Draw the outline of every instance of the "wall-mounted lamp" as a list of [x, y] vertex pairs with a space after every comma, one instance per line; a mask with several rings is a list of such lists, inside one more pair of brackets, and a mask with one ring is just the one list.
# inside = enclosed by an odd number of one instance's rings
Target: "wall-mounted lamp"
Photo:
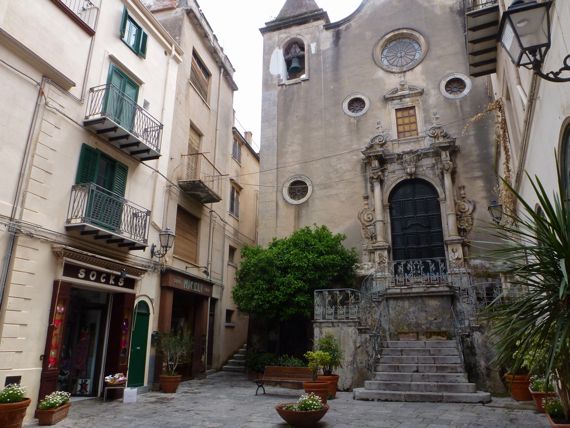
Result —
[[503, 208], [502, 204], [498, 203], [497, 201], [493, 200], [489, 206], [488, 209], [492, 219], [496, 224], [500, 224], [503, 214]]
[[533, 70], [535, 74], [544, 79], [553, 82], [570, 82], [570, 77], [559, 77], [564, 72], [570, 72], [570, 54], [563, 59], [563, 67], [556, 71], [542, 72], [542, 67], [547, 53], [551, 46], [551, 29], [549, 12], [552, 4], [551, 0], [538, 3], [534, 1], [515, 0], [503, 14], [499, 31], [499, 40], [509, 55], [513, 63], [518, 67], [522, 66]]
[[155, 244], [152, 244], [151, 249], [151, 257], [161, 258], [165, 256], [170, 248], [172, 248], [174, 242], [175, 236], [174, 232], [168, 227], [164, 229], [164, 230], [160, 232], [159, 236], [160, 246], [159, 250]]

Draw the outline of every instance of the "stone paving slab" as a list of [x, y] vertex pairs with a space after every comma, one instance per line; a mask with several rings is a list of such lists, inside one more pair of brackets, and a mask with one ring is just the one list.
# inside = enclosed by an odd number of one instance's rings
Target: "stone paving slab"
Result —
[[[68, 418], [57, 424], [57, 428], [89, 428], [93, 427], [112, 428], [118, 427], [155, 428], [167, 427], [172, 428], [194, 427], [201, 428], [287, 428], [274, 409], [277, 403], [296, 401], [302, 391], [270, 386], [266, 386], [267, 394], [255, 396], [255, 384], [243, 375], [226, 372], [218, 372], [205, 379], [186, 382], [181, 385], [177, 394], [166, 394], [155, 392], [138, 395], [137, 403], [127, 404], [117, 401], [104, 403], [98, 399], [73, 402]], [[488, 405], [472, 404], [389, 402], [355, 401], [350, 392], [339, 392], [336, 399], [330, 401], [330, 410], [315, 428], [348, 427], [402, 428], [548, 428], [548, 424], [544, 415], [536, 413], [529, 405], [522, 405], [508, 398], [496, 398]], [[24, 426], [37, 426], [35, 419]]]

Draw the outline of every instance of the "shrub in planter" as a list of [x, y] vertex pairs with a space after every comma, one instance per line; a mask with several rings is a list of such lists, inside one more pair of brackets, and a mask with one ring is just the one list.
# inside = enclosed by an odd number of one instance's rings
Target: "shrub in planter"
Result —
[[308, 367], [313, 371], [313, 382], [304, 382], [303, 386], [306, 393], [310, 393], [313, 392], [321, 398], [325, 404], [329, 395], [329, 383], [325, 381], [318, 381], [317, 377], [319, 372], [322, 368], [330, 363], [330, 356], [327, 352], [321, 351], [308, 351], [305, 355], [308, 361]]
[[38, 406], [38, 410], [36, 412], [36, 417], [39, 421], [39, 425], [53, 425], [67, 417], [71, 403], [69, 402], [71, 394], [63, 391], [57, 391], [45, 396], [43, 400], [41, 400]]
[[556, 399], [546, 401], [544, 406], [547, 416], [551, 426], [556, 427], [565, 428], [570, 427], [570, 420], [565, 419], [565, 415], [563, 406], [560, 399]]
[[28, 407], [31, 401], [30, 399], [25, 397], [26, 393], [24, 388], [17, 384], [10, 384], [0, 391], [0, 427], [5, 428], [20, 428], [24, 419], [27, 407]]
[[160, 384], [162, 392], [171, 393], [175, 393], [181, 380], [182, 376], [177, 373], [177, 369], [180, 364], [189, 361], [191, 357], [192, 345], [192, 337], [188, 331], [182, 331], [177, 333], [173, 332], [161, 333], [158, 345], [159, 351], [164, 358], [163, 365], [163, 372], [160, 376]]
[[328, 363], [323, 366], [323, 376], [318, 377], [319, 380], [323, 380], [328, 382], [330, 386], [329, 391], [329, 398], [335, 398], [338, 385], [339, 375], [332, 372], [339, 367], [342, 367], [341, 360], [342, 362], [342, 353], [340, 345], [335, 336], [331, 333], [327, 333], [316, 342], [315, 347], [318, 351], [323, 351], [329, 354], [330, 360], [329, 358]]
[[311, 393], [302, 395], [296, 403], [284, 403], [276, 405], [276, 409], [279, 414], [289, 425], [297, 427], [312, 427], [325, 415], [329, 408], [328, 406], [322, 402], [321, 398], [314, 394]]
[[537, 376], [531, 376], [529, 390], [532, 396], [538, 411], [541, 413], [545, 413], [544, 406], [545, 402], [550, 398], [556, 397], [556, 393], [554, 391], [554, 387], [550, 381], [549, 383], [545, 377]]

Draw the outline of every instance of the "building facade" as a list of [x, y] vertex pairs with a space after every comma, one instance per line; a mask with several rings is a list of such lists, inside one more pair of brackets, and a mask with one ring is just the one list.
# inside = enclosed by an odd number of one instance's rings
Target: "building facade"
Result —
[[[128, 387], [150, 388], [160, 367], [153, 332], [188, 327], [194, 335], [193, 361], [184, 369], [187, 376], [204, 373], [207, 365], [218, 368], [230, 353], [245, 342], [247, 319], [236, 312], [231, 301], [231, 285], [240, 246], [255, 242], [256, 185], [238, 195], [249, 202], [238, 215], [230, 216], [231, 178], [239, 184], [241, 174], [248, 173], [257, 181], [258, 159], [246, 141], [238, 140], [246, 153], [240, 166], [231, 156], [234, 145], [233, 69], [218, 45], [208, 44], [202, 15], [194, 22], [188, 9], [180, 13], [184, 23], [183, 37], [175, 38], [140, 0], [44, 1], [33, 9], [21, 2], [9, 0], [0, 6], [0, 81], [2, 124], [2, 188], [0, 192], [0, 251], [2, 263], [0, 282], [0, 384], [21, 383], [33, 400], [27, 415], [31, 417], [39, 399], [58, 388], [79, 397], [102, 396], [105, 376], [119, 372], [128, 373]], [[161, 249], [159, 235], [168, 228], [177, 234], [173, 250]], [[201, 190], [218, 201], [203, 202]], [[186, 190], [198, 181], [199, 195]]]
[[[360, 250], [359, 278], [353, 290], [337, 290], [318, 292], [315, 305], [315, 337], [332, 330], [343, 342], [345, 358], [341, 372], [342, 388], [359, 387], [372, 376], [375, 359], [385, 340], [442, 338], [474, 343], [479, 339], [472, 326], [476, 283], [483, 287], [494, 282], [485, 277], [484, 252], [473, 242], [489, 240], [487, 207], [494, 194], [496, 182], [490, 171], [494, 154], [494, 129], [491, 122], [470, 120], [483, 111], [491, 100], [488, 81], [470, 78], [464, 42], [464, 4], [453, 0], [413, 1], [364, 0], [353, 14], [331, 24], [326, 13], [312, 0], [287, 0], [277, 17], [260, 30], [264, 36], [259, 235], [262, 245], [306, 225], [321, 224], [346, 235], [345, 245]], [[488, 388], [484, 345], [478, 346], [477, 352], [472, 352], [473, 376], [481, 387]]]
[[[171, 182], [177, 183], [168, 190], [167, 216], [178, 232], [172, 256], [168, 259], [161, 286], [161, 311], [159, 325], [159, 331], [188, 327], [194, 334], [193, 364], [186, 374], [196, 375], [208, 368], [219, 369], [247, 340], [247, 318], [236, 310], [231, 295], [241, 247], [256, 244], [257, 189], [259, 161], [249, 142], [245, 139], [248, 134], [239, 132], [234, 126], [233, 95], [238, 88], [233, 79], [234, 68], [218, 43], [213, 31], [195, 1], [145, 1], [155, 15], [180, 45], [186, 54], [179, 69], [176, 90], [175, 113], [168, 175]], [[187, 289], [177, 284], [198, 284]], [[241, 175], [250, 186], [242, 185]]]

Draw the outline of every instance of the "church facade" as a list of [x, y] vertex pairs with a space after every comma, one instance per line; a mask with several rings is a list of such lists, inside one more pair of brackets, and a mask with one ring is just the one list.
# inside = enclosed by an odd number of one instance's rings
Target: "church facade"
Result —
[[315, 296], [314, 338], [330, 330], [340, 338], [345, 353], [340, 385], [346, 389], [359, 387], [372, 378], [382, 351], [392, 341], [424, 343], [432, 341], [458, 344], [460, 362], [468, 367], [469, 378], [484, 390], [492, 388], [494, 374], [484, 373], [488, 358], [485, 337], [477, 323], [477, 311], [495, 292], [499, 282], [486, 260], [486, 251], [477, 243], [490, 240], [488, 206], [496, 196], [497, 182], [492, 168], [495, 156], [494, 124], [480, 116], [490, 101], [488, 80], [470, 78], [464, 41], [464, 5], [454, 0], [364, 0], [353, 14], [337, 22], [330, 22], [327, 13], [312, 0], [287, 0], [277, 17], [260, 30], [264, 37], [259, 230], [260, 244], [288, 235], [300, 227], [321, 224], [346, 235], [346, 246], [358, 248], [361, 257], [355, 289], [318, 291]]

